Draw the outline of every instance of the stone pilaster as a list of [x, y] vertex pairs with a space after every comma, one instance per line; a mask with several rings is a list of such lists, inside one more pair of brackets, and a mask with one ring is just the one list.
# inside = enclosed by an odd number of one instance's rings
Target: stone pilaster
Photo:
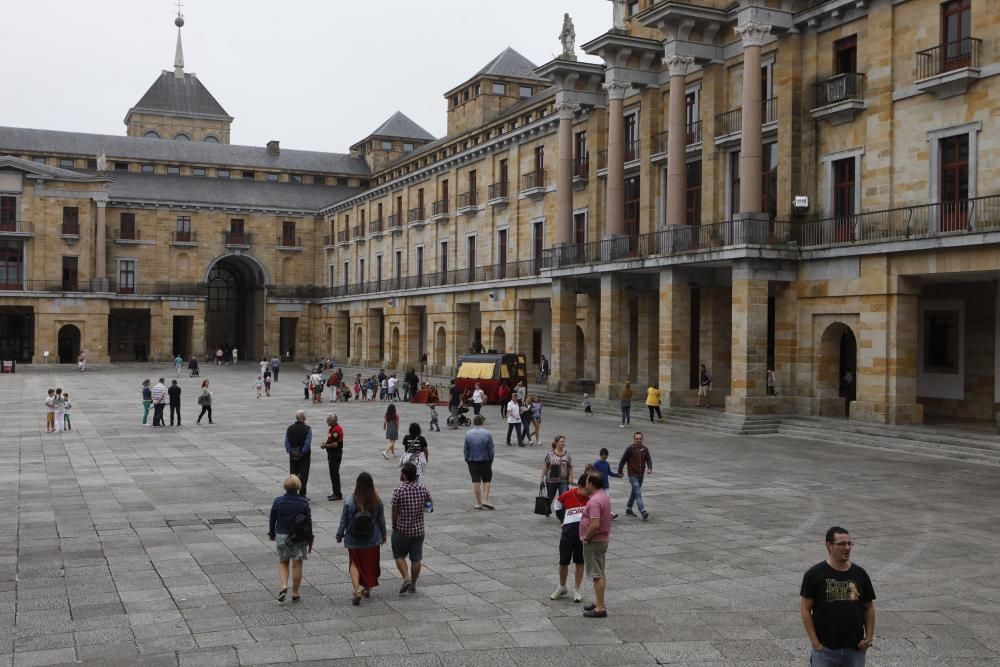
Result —
[[607, 184], [606, 193], [605, 237], [623, 236], [624, 232], [624, 127], [623, 102], [626, 95], [631, 89], [630, 83], [615, 81], [602, 85], [607, 92], [609, 101], [608, 112]]
[[658, 364], [659, 332], [658, 320], [659, 304], [659, 291], [643, 290], [638, 293], [637, 306], [638, 330], [637, 353], [637, 367], [638, 371], [634, 380], [637, 385], [644, 386], [651, 382], [658, 381], [659, 368]]
[[95, 236], [94, 240], [95, 246], [93, 278], [101, 285], [96, 288], [101, 290], [106, 289], [107, 283], [107, 266], [106, 251], [107, 247], [106, 214], [107, 199], [95, 199], [96, 209], [96, 213]]
[[767, 322], [769, 283], [768, 278], [760, 276], [748, 262], [740, 261], [733, 266], [732, 293], [731, 388], [726, 400], [726, 412], [745, 415], [773, 413], [777, 408], [777, 400], [766, 395], [767, 347]]
[[555, 106], [559, 118], [558, 133], [558, 167], [556, 209], [556, 245], [568, 244], [572, 241], [573, 177], [573, 138], [572, 127], [574, 114], [578, 107], [572, 104], [560, 103]]
[[621, 276], [613, 274], [603, 274], [600, 280], [600, 348], [599, 365], [600, 379], [595, 389], [595, 396], [612, 399], [616, 397], [621, 386], [628, 378], [628, 357], [629, 315], [628, 300]]
[[771, 29], [768, 25], [751, 22], [734, 29], [742, 39], [744, 48], [744, 57], [741, 128], [740, 181], [740, 213], [759, 213], [762, 205], [762, 122], [763, 102], [762, 97], [761, 48]]
[[665, 269], [660, 271], [659, 282], [659, 315], [661, 323], [659, 338], [659, 380], [664, 406], [678, 406], [692, 404], [692, 392], [689, 387], [690, 357], [690, 336], [691, 294], [687, 278], [679, 269]]
[[668, 145], [666, 221], [668, 225], [684, 224], [685, 220], [686, 150], [686, 137], [687, 133], [685, 107], [686, 102], [685, 79], [688, 69], [693, 62], [693, 58], [674, 55], [663, 60], [669, 69], [670, 79], [668, 110]]
[[551, 354], [550, 363], [551, 371], [550, 386], [559, 390], [568, 390], [577, 378], [576, 357], [577, 295], [574, 281], [566, 279], [553, 279], [551, 290]]

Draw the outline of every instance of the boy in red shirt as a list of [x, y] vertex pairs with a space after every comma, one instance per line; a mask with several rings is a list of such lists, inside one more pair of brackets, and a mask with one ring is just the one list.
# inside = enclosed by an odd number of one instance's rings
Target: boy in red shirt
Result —
[[582, 601], [581, 587], [584, 573], [583, 544], [580, 539], [579, 523], [588, 499], [586, 485], [586, 474], [579, 479], [578, 487], [570, 489], [554, 499], [552, 507], [558, 518], [563, 512], [559, 551], [560, 555], [559, 566], [560, 585], [550, 597], [553, 601], [566, 596], [568, 592], [566, 586], [568, 575], [568, 567], [571, 559], [575, 565], [575, 586], [572, 600], [577, 603]]

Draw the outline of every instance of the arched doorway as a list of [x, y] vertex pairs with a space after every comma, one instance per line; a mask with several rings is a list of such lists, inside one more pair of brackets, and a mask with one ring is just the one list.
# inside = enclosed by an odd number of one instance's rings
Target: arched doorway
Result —
[[358, 326], [355, 332], [355, 336], [353, 341], [354, 347], [353, 358], [356, 362], [362, 360], [362, 342], [363, 330], [361, 326]]
[[230, 255], [221, 258], [212, 265], [207, 275], [208, 295], [205, 329], [206, 333], [206, 349], [214, 350], [221, 346], [237, 347], [242, 359], [257, 359], [264, 355], [265, 323], [264, 289], [267, 280], [262, 268], [256, 261], [244, 256]]
[[819, 400], [819, 412], [821, 416], [830, 416], [849, 417], [849, 407], [851, 402], [857, 399], [857, 340], [851, 328], [842, 322], [836, 322], [827, 327], [821, 336], [819, 355], [817, 366], [817, 396]]
[[446, 366], [446, 335], [444, 327], [440, 326], [437, 330], [435, 335], [434, 356], [434, 365], [440, 369], [444, 369]]
[[75, 363], [80, 353], [81, 332], [75, 325], [67, 324], [60, 328], [57, 335], [57, 346], [59, 362], [64, 364]]
[[389, 363], [392, 368], [396, 368], [399, 364], [400, 333], [398, 327], [393, 327], [390, 336], [390, 340]]
[[576, 330], [575, 365], [576, 369], [575, 374], [575, 378], [585, 378], [585, 336], [581, 327], [577, 325]]
[[491, 348], [497, 352], [502, 353], [506, 351], [506, 345], [505, 332], [502, 326], [497, 326], [492, 335]]

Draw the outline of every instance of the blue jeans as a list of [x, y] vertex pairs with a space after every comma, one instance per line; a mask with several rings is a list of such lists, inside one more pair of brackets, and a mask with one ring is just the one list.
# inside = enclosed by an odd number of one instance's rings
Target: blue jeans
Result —
[[545, 481], [546, 487], [550, 510], [551, 514], [551, 507], [553, 499], [559, 494], [566, 492], [569, 488], [568, 482], [556, 481], [549, 481]]
[[848, 648], [838, 649], [825, 648], [818, 651], [814, 649], [811, 651], [810, 662], [810, 667], [864, 667], [866, 658], [866, 652], [861, 650]]
[[645, 512], [644, 504], [641, 495], [642, 477], [637, 477], [629, 476], [628, 480], [631, 488], [631, 492], [628, 499], [626, 507], [627, 510], [632, 510], [633, 504], [637, 505], [639, 512], [641, 513]]
[[630, 424], [630, 413], [631, 405], [630, 403], [622, 402], [620, 405], [622, 425], [626, 425]]

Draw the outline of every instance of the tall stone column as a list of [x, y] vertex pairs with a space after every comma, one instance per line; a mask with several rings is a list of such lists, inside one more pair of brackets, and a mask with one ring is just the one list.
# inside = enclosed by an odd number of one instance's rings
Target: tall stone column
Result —
[[685, 79], [689, 67], [693, 62], [693, 58], [674, 55], [662, 60], [667, 65], [670, 75], [670, 81], [668, 107], [668, 145], [666, 222], [668, 226], [685, 223], [686, 155], [686, 102]]
[[571, 389], [574, 382], [577, 378], [576, 357], [577, 295], [574, 281], [566, 279], [553, 279], [551, 289], [551, 329], [550, 388], [559, 391]]
[[573, 169], [573, 137], [572, 130], [573, 116], [578, 106], [572, 104], [561, 102], [555, 105], [559, 120], [558, 131], [558, 168], [556, 218], [556, 246], [572, 243], [572, 214], [573, 191], [572, 187]]
[[599, 382], [595, 390], [595, 395], [608, 400], [616, 398], [621, 387], [629, 378], [629, 303], [622, 278], [615, 274], [602, 274], [600, 282], [600, 319]]
[[665, 269], [660, 272], [659, 281], [659, 311], [660, 329], [658, 362], [660, 387], [664, 405], [669, 406], [680, 406], [690, 403], [689, 397], [692, 393], [689, 386], [691, 333], [691, 292], [686, 274], [677, 269]]
[[742, 38], [744, 49], [743, 91], [742, 96], [739, 213], [759, 213], [762, 205], [762, 114], [763, 110], [761, 64], [761, 48], [771, 29], [768, 25], [751, 22], [735, 28], [738, 35]]
[[625, 156], [623, 102], [631, 87], [628, 82], [614, 81], [603, 85], [609, 97], [608, 116], [607, 183], [606, 194], [605, 237], [624, 236], [624, 160]]
[[107, 199], [95, 199], [96, 209], [96, 219], [94, 243], [95, 243], [95, 251], [94, 255], [95, 259], [93, 277], [101, 287], [98, 289], [106, 289], [107, 279], [106, 252], [106, 240], [107, 236], [106, 225], [106, 213]]
[[768, 329], [767, 319], [768, 307], [769, 279], [758, 274], [748, 262], [741, 261], [733, 265], [732, 276], [732, 287], [731, 390], [726, 399], [726, 411], [735, 414], [762, 414], [774, 411], [778, 402], [766, 395], [767, 349]]

